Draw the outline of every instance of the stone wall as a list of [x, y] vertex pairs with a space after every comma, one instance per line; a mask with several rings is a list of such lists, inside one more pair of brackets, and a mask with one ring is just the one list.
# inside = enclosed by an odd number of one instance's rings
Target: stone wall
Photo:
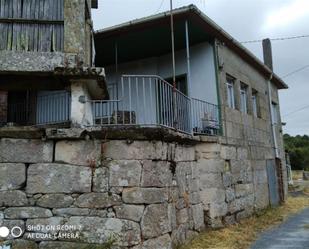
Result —
[[[274, 160], [276, 156], [271, 124], [270, 108], [268, 95], [271, 94], [271, 101], [279, 105], [278, 87], [271, 83], [271, 93], [269, 93], [268, 86], [268, 78], [247, 63], [238, 55], [221, 43], [217, 42], [216, 45], [218, 58], [220, 65], [218, 74], [219, 88], [219, 92], [221, 103], [223, 134], [221, 141], [223, 144], [237, 148], [239, 147], [243, 148], [247, 151], [252, 162], [251, 166], [254, 171], [265, 170], [266, 166], [265, 160]], [[278, 112], [278, 122], [275, 126], [276, 139], [278, 145], [279, 157], [282, 163], [282, 169], [284, 197], [287, 197], [287, 178], [285, 160], [285, 156], [280, 112]], [[226, 79], [228, 75], [234, 78], [235, 104], [235, 109], [229, 108], [227, 101]], [[240, 106], [240, 85], [244, 83], [247, 87], [247, 113], [242, 112]], [[258, 112], [258, 117], [253, 116], [252, 100], [251, 98], [252, 90], [257, 92]]]
[[[203, 207], [199, 194], [199, 188], [194, 146], [163, 142], [115, 140], [103, 142], [99, 140], [59, 140], [23, 139], [1, 138], [0, 143], [0, 226], [6, 226], [11, 229], [15, 226], [22, 227], [23, 233], [21, 237], [11, 241], [11, 234], [4, 243], [12, 244], [14, 248], [43, 248], [88, 248], [87, 244], [105, 244], [112, 241], [115, 248], [131, 248], [138, 249], [143, 248], [160, 249], [169, 248], [189, 238], [204, 228], [204, 218]], [[80, 237], [64, 238], [57, 230], [50, 231], [47, 225], [59, 226], [67, 225], [76, 229]], [[40, 224], [40, 228], [34, 227]]]
[[[87, 135], [82, 129], [64, 129], [56, 131], [52, 130], [22, 131], [16, 137], [27, 137], [31, 139], [0, 138], [0, 226], [6, 226], [11, 229], [15, 226], [22, 227], [23, 235], [13, 241], [11, 235], [5, 243], [12, 244], [14, 249], [29, 248], [51, 249], [56, 248], [89, 248], [89, 244], [93, 244], [95, 249], [111, 243], [113, 248], [156, 249], [171, 249], [195, 235], [206, 227], [219, 227], [233, 223], [251, 215], [254, 211], [267, 207], [269, 203], [265, 158], [259, 158], [244, 146], [226, 144], [223, 138], [218, 138], [183, 140], [169, 137], [165, 142], [154, 139], [103, 140], [93, 131]], [[72, 228], [73, 230], [57, 231], [59, 227]], [[15, 137], [8, 130], [5, 134]]]

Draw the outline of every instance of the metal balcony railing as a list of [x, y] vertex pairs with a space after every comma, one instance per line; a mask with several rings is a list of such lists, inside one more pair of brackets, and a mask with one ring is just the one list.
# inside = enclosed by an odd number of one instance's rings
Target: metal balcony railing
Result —
[[216, 135], [219, 127], [218, 106], [196, 99], [191, 99], [177, 89], [173, 89], [172, 85], [160, 77], [153, 75], [123, 75], [119, 84], [113, 84], [111, 97], [115, 100], [98, 100], [92, 101], [92, 110], [94, 121], [94, 125], [100, 126], [119, 125], [157, 126], [175, 129], [182, 132], [191, 134], [194, 133], [212, 135]]
[[18, 125], [43, 125], [58, 124], [67, 123], [70, 121], [71, 107], [71, 96], [70, 92], [64, 91], [50, 91], [46, 92], [40, 92], [33, 98], [25, 97], [21, 98], [16, 102], [13, 101], [8, 103], [8, 118], [7, 122], [11, 124]]
[[134, 75], [125, 75], [121, 78], [121, 82], [115, 86], [113, 92], [114, 94], [113, 98], [120, 98], [116, 100], [100, 101], [92, 101], [93, 115], [95, 125], [129, 125], [152, 126], [163, 126], [176, 129], [185, 132], [190, 133], [191, 129], [190, 118], [190, 99], [178, 90], [173, 90], [173, 87], [169, 83], [158, 76]]
[[219, 127], [220, 129], [219, 116], [219, 110], [218, 106], [198, 99], [193, 98], [191, 99], [192, 109], [192, 120], [193, 132], [197, 134], [218, 135]]

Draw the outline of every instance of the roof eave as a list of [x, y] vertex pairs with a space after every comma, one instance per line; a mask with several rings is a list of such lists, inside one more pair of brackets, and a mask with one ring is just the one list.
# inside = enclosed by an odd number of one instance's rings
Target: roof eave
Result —
[[[191, 5], [179, 8], [174, 10], [174, 14], [175, 16], [192, 12], [196, 14], [210, 26], [213, 30], [217, 39], [221, 40], [234, 49], [234, 51], [247, 60], [251, 61], [252, 64], [261, 72], [268, 77], [272, 76], [272, 82], [280, 89], [287, 89], [288, 85], [278, 76], [274, 73], [251, 52], [240, 43], [236, 40], [219, 26], [212, 20], [199, 10], [196, 6], [191, 4]], [[118, 25], [95, 31], [95, 35], [107, 37], [112, 35], [121, 33], [132, 26], [138, 25], [142, 25], [148, 22], [156, 21], [169, 16], [171, 12], [165, 12], [150, 16], [137, 19]]]

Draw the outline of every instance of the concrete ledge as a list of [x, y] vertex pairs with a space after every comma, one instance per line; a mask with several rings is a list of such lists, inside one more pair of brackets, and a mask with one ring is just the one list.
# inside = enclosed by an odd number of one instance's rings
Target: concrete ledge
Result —
[[86, 139], [93, 138], [105, 140], [105, 139], [112, 140], [116, 139], [121, 140], [153, 140], [169, 142], [176, 142], [182, 144], [192, 145], [203, 142], [212, 143], [217, 143], [219, 138], [214, 136], [194, 136], [164, 127], [148, 127], [128, 126], [123, 126], [98, 127], [78, 128], [61, 128], [27, 127], [4, 127], [0, 128], [0, 138], [36, 139], [59, 140], [67, 139], [70, 140]]

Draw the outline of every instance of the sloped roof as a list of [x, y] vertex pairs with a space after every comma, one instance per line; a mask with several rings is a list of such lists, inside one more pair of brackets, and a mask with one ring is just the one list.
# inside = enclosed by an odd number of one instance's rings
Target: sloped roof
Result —
[[[170, 51], [170, 32], [169, 28], [170, 12], [168, 11], [162, 13], [124, 23], [119, 25], [96, 31], [95, 36], [96, 49], [97, 57], [96, 61], [99, 66], [106, 66], [114, 63], [114, 50], [115, 42], [121, 43], [118, 63], [137, 59], [136, 57], [143, 55], [147, 57], [166, 52], [166, 50]], [[184, 21], [188, 19], [190, 34], [190, 44], [198, 43], [204, 40], [218, 39], [261, 73], [267, 77], [273, 76], [271, 81], [280, 89], [288, 89], [287, 84], [252, 53], [203, 13], [194, 5], [190, 5], [185, 7], [179, 8], [174, 10], [176, 49], [180, 49], [185, 47], [184, 30]]]

